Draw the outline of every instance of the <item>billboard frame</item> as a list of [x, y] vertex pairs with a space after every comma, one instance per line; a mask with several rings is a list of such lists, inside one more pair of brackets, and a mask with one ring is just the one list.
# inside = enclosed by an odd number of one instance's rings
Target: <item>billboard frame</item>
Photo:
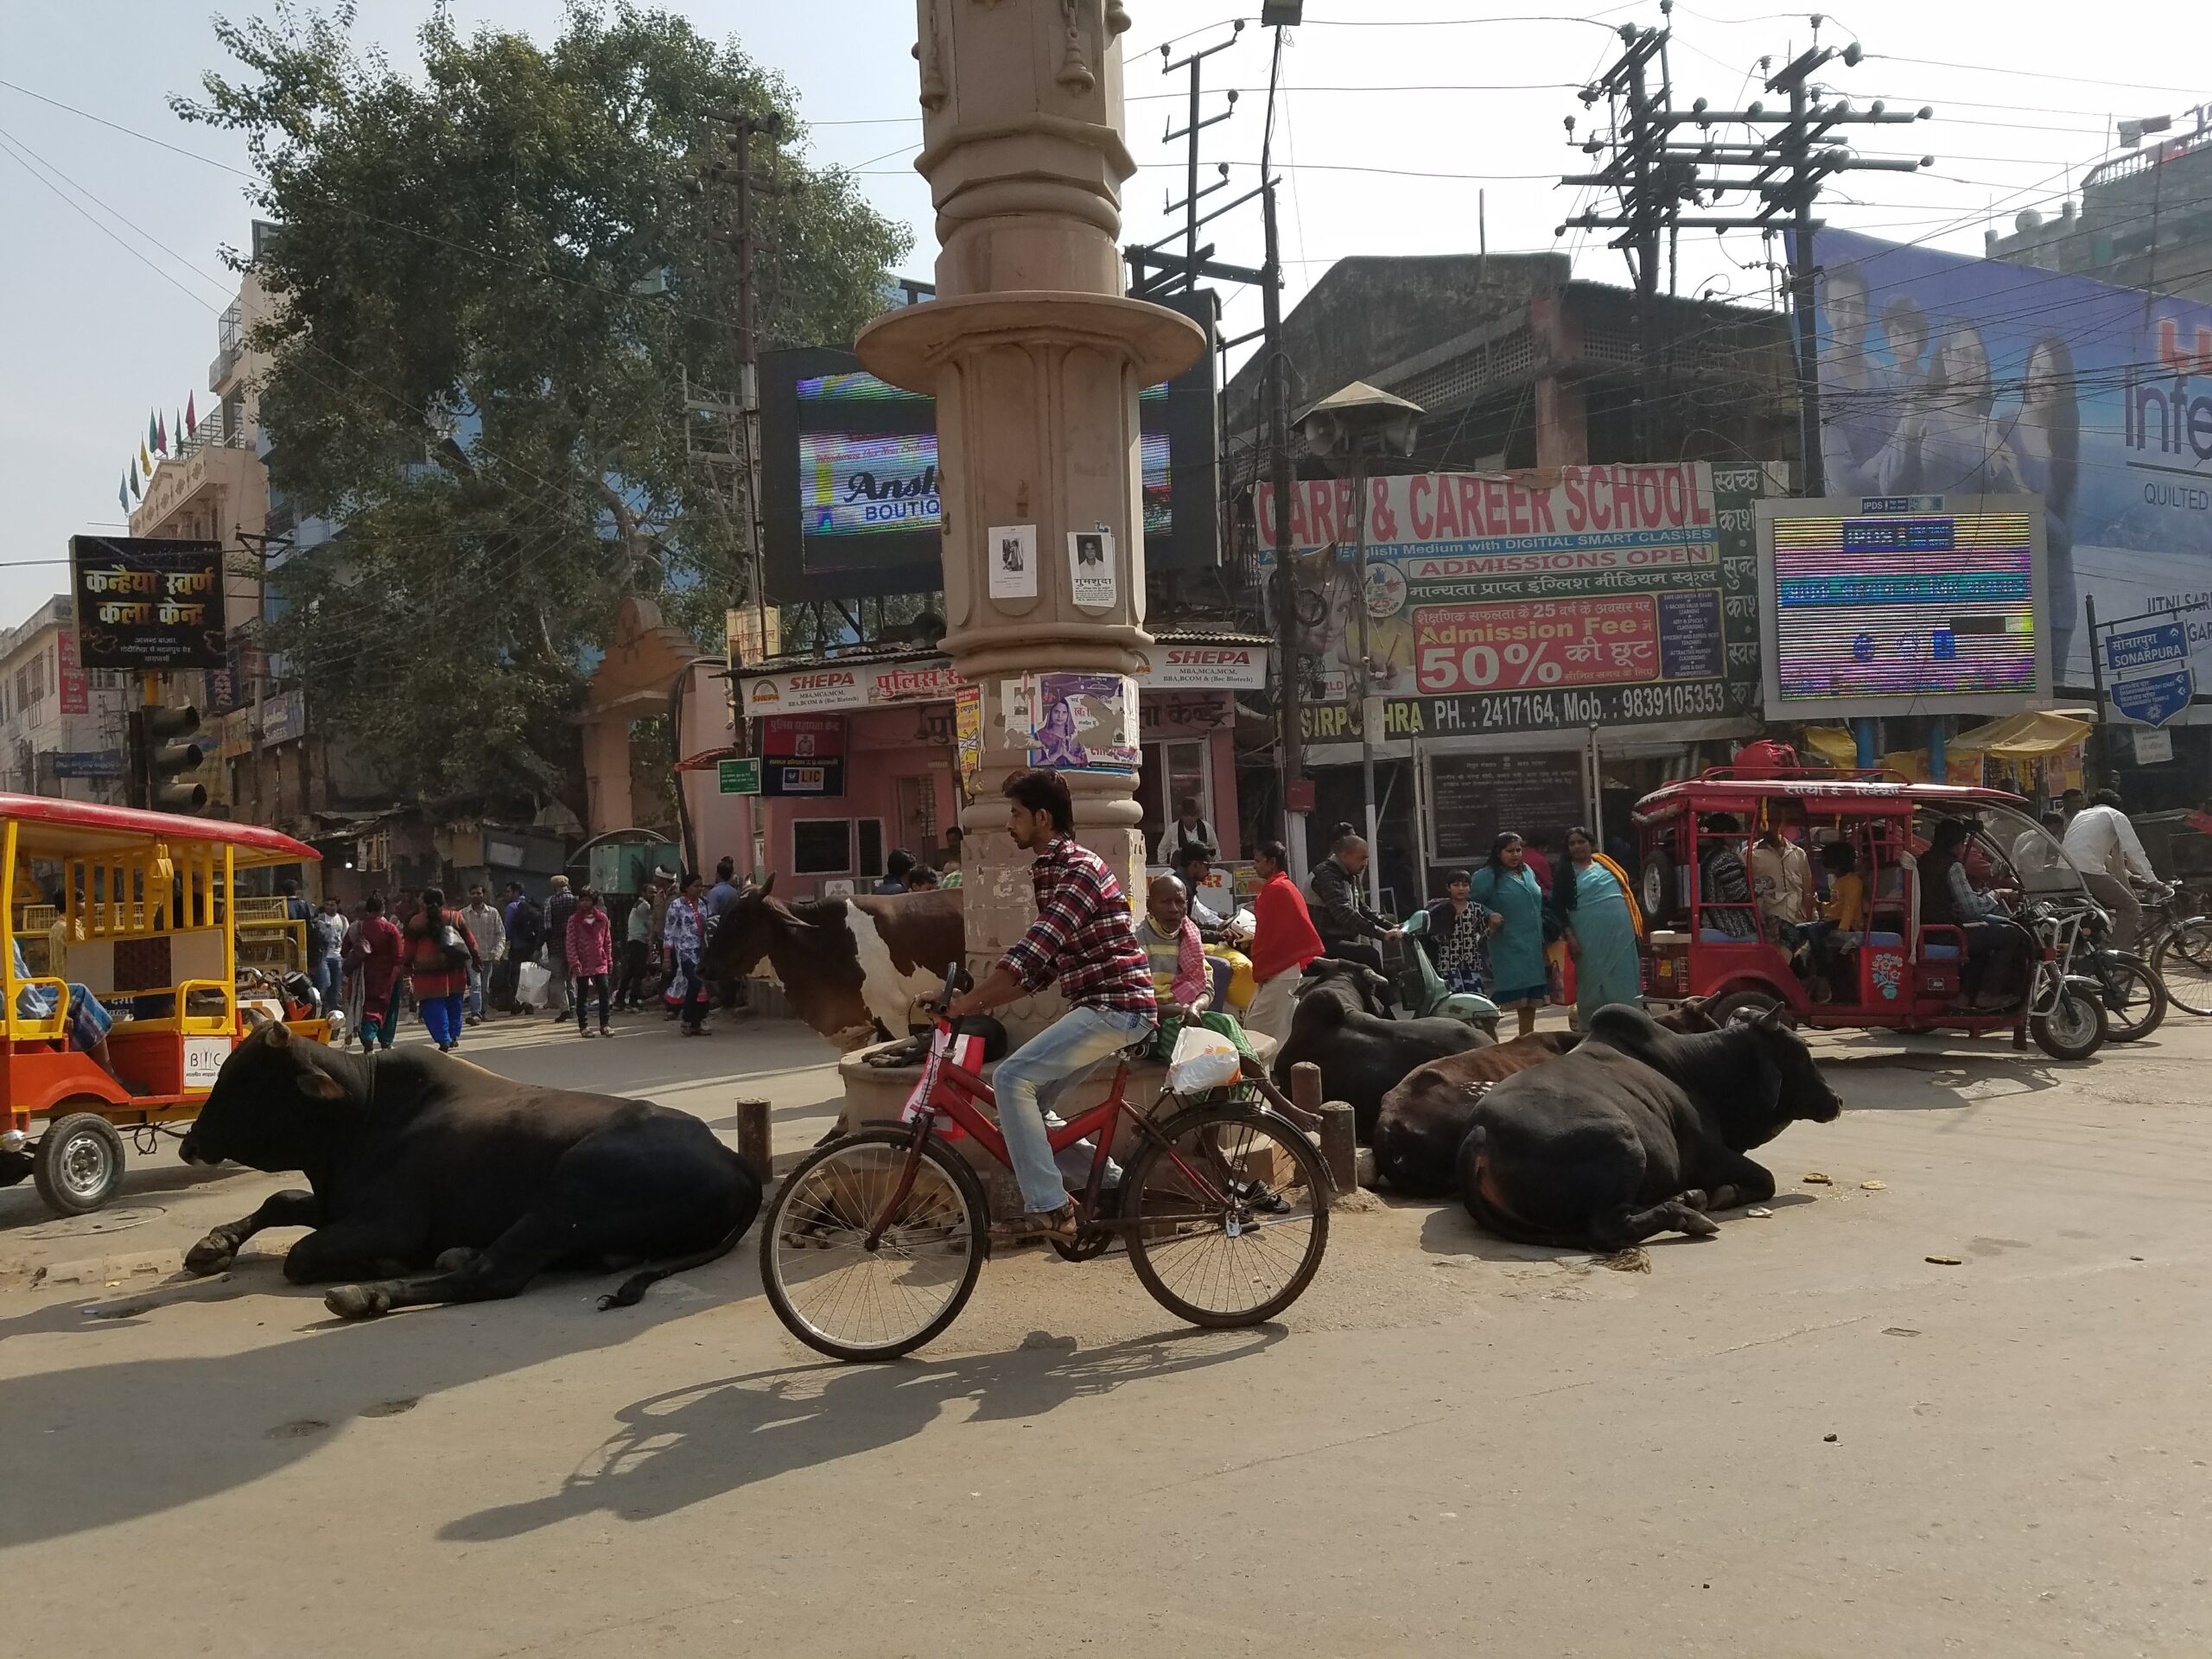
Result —
[[[2040, 496], [1976, 493], [1964, 496], [1763, 498], [1753, 503], [1757, 531], [1762, 696], [1767, 721], [1815, 723], [1832, 718], [1900, 717], [1959, 713], [1999, 715], [2053, 707], [2057, 702], [2048, 618], [2050, 596], [2045, 514]], [[1782, 518], [1953, 517], [2002, 512], [2021, 513], [2027, 518], [2031, 549], [2031, 611], [2034, 620], [2037, 690], [2031, 692], [1900, 693], [1896, 695], [1836, 696], [1815, 700], [1784, 699], [1781, 693], [1777, 641], [1779, 610], [1774, 524]]]

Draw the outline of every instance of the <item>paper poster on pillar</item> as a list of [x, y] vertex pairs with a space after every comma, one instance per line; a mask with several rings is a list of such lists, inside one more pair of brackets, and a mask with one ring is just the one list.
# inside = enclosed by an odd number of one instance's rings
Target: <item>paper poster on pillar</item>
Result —
[[1078, 607], [1102, 611], [1114, 608], [1119, 603], [1114, 536], [1108, 527], [1101, 524], [1091, 530], [1068, 532], [1071, 601]]
[[988, 532], [989, 597], [995, 601], [1034, 599], [1038, 594], [1036, 525], [992, 526]]
[[1028, 747], [1031, 765], [1061, 770], [1135, 772], [1141, 759], [1136, 733], [1137, 691], [1133, 678], [1112, 674], [1046, 673], [1036, 677], [1033, 728]]

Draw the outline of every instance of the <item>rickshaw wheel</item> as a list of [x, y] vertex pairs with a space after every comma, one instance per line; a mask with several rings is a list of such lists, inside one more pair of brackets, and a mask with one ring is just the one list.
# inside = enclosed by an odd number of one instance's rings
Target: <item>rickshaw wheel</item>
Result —
[[125, 1162], [124, 1144], [113, 1127], [99, 1115], [79, 1112], [53, 1121], [37, 1145], [33, 1175], [37, 1190], [49, 1208], [67, 1217], [86, 1214], [102, 1208], [113, 1198], [122, 1185]]

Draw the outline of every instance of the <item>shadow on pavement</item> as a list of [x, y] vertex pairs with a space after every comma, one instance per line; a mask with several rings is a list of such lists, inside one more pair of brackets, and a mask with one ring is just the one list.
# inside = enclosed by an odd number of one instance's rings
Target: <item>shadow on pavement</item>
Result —
[[[2012, 1083], [2018, 1094], [2037, 1093], [2060, 1087], [2069, 1076], [2080, 1077], [2083, 1063], [2066, 1065], [2050, 1061], [2037, 1051], [2031, 1054], [1967, 1053], [1916, 1049], [1822, 1056], [1821, 1068], [1836, 1078], [1837, 1091], [1844, 1096], [1846, 1111], [1907, 1111], [1970, 1109], [1987, 1103], [1987, 1097], [1970, 1098], [1960, 1095], [1954, 1085], [1990, 1082]], [[1869, 1098], [1864, 1091], [1850, 1093], [1848, 1079], [1883, 1071], [1909, 1072], [1926, 1080], [1933, 1086], [1910, 1089], [1890, 1099]]]
[[1177, 1332], [1077, 1352], [1073, 1340], [1031, 1336], [1020, 1347], [998, 1353], [936, 1362], [924, 1358], [874, 1365], [823, 1364], [756, 1372], [649, 1396], [621, 1409], [619, 1427], [556, 1491], [527, 1502], [481, 1510], [448, 1523], [438, 1535], [448, 1542], [482, 1542], [512, 1538], [589, 1514], [639, 1521], [665, 1516], [753, 1484], [896, 1444], [927, 1430], [952, 1401], [974, 1401], [970, 1422], [1033, 1419], [1073, 1400], [1249, 1357], [1284, 1338], [1287, 1329], [1271, 1325], [1240, 1332]]
[[[1567, 1249], [1522, 1243], [1500, 1238], [1478, 1227], [1456, 1199], [1441, 1202], [1423, 1224], [1421, 1235], [1421, 1248], [1429, 1254], [1459, 1256], [1500, 1263], [1547, 1263], [1578, 1265], [1589, 1263], [1599, 1253], [1585, 1249]], [[1696, 1247], [1725, 1241], [1726, 1230], [1737, 1224], [1764, 1225], [1762, 1219], [1747, 1216], [1745, 1206], [1713, 1212], [1713, 1217], [1723, 1229], [1722, 1239], [1702, 1240], [1669, 1232], [1645, 1241], [1643, 1248], [1647, 1251]], [[1813, 1194], [1784, 1191], [1763, 1202], [1762, 1206], [1776, 1212], [1816, 1202]], [[1422, 1201], [1410, 1201], [1406, 1207], [1420, 1207]]]
[[581, 1352], [612, 1348], [671, 1322], [750, 1300], [760, 1288], [745, 1247], [728, 1258], [650, 1289], [639, 1306], [601, 1313], [593, 1304], [613, 1276], [550, 1273], [514, 1300], [415, 1310], [353, 1325], [325, 1316], [320, 1287], [293, 1287], [282, 1278], [279, 1257], [253, 1258], [221, 1286], [196, 1293], [172, 1283], [111, 1300], [113, 1317], [86, 1318], [79, 1300], [0, 1322], [0, 1346], [10, 1338], [67, 1331], [91, 1340], [157, 1319], [190, 1320], [189, 1301], [256, 1296], [267, 1303], [269, 1325], [291, 1325], [298, 1333], [287, 1340], [220, 1355], [86, 1363], [0, 1381], [0, 1548], [68, 1535], [172, 1510], [246, 1484], [305, 1459], [350, 1419], [395, 1414], [430, 1396]]

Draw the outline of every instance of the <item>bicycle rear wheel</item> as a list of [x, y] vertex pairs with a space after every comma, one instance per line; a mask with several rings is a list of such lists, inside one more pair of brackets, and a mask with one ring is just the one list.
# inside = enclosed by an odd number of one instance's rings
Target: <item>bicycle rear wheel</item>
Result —
[[2173, 1005], [2193, 1015], [2212, 1016], [2212, 923], [2200, 917], [2177, 923], [2160, 938], [2151, 957], [2151, 966], [2164, 985]]
[[2114, 951], [2099, 954], [2093, 972], [2104, 986], [2109, 1040], [2120, 1043], [2135, 1041], [2148, 1036], [2164, 1021], [2170, 999], [2168, 993], [2155, 972], [2141, 958], [2132, 954]]
[[[848, 1135], [820, 1148], [792, 1171], [778, 1190], [763, 1220], [760, 1245], [761, 1278], [769, 1303], [793, 1336], [819, 1351], [848, 1362], [894, 1359], [933, 1338], [952, 1323], [972, 1293], [988, 1250], [988, 1212], [980, 1184], [963, 1160], [933, 1140], [925, 1141], [913, 1185], [894, 1207], [892, 1203], [912, 1145], [910, 1130], [883, 1128]], [[876, 1225], [882, 1232], [874, 1249], [865, 1240]]]
[[1160, 1126], [1166, 1145], [1148, 1142], [1124, 1178], [1122, 1217], [1138, 1224], [1127, 1234], [1131, 1265], [1149, 1294], [1178, 1317], [1204, 1327], [1235, 1327], [1263, 1322], [1289, 1306], [1312, 1281], [1326, 1248], [1331, 1189], [1325, 1166], [1310, 1141], [1287, 1120], [1261, 1108], [1229, 1105], [1195, 1108]]

